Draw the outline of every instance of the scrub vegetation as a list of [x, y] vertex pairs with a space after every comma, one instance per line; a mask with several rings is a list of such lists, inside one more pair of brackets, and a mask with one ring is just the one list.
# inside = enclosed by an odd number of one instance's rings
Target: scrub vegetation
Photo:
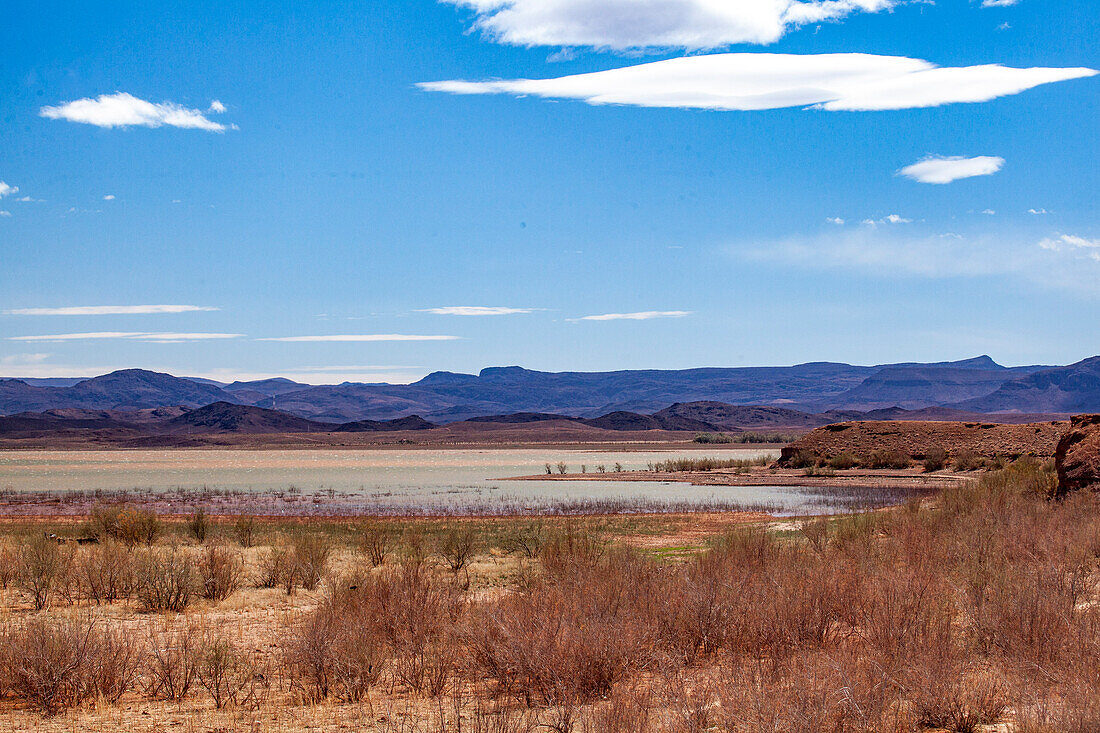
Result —
[[652, 517], [325, 521], [205, 518], [203, 532], [195, 532], [195, 518], [142, 517], [134, 533], [108, 505], [95, 508], [88, 523], [48, 526], [58, 537], [96, 536], [96, 543], [58, 542], [33, 523], [5, 525], [0, 551], [14, 569], [0, 596], [0, 725], [14, 729], [151, 729], [175, 718], [201, 729], [301, 730], [344, 727], [383, 731], [896, 731], [976, 731], [997, 723], [1020, 733], [1100, 730], [1100, 508], [1092, 496], [1046, 499], [1052, 476], [1039, 462], [1022, 459], [960, 486], [882, 510], [739, 526], [689, 542], [671, 537], [673, 520]]

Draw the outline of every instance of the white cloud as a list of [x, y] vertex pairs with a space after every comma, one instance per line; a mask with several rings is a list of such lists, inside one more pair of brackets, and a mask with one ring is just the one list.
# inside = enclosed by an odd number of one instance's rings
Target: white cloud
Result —
[[1032, 208], [1028, 210], [1028, 214], [1037, 215], [1048, 215], [1050, 212], [1044, 208], [1034, 209], [1036, 208]]
[[12, 215], [10, 211], [2, 210], [0, 210], [0, 217], [11, 217]]
[[152, 103], [122, 92], [108, 95], [101, 95], [95, 99], [85, 98], [41, 108], [40, 114], [44, 117], [94, 125], [105, 128], [140, 126], [154, 128], [165, 126], [189, 129], [199, 129], [214, 132], [224, 132], [228, 126], [210, 120], [202, 110], [187, 108], [172, 102]]
[[530, 308], [496, 307], [484, 306], [447, 306], [445, 307], [422, 309], [419, 311], [429, 313], [440, 315], [475, 316], [486, 316], [520, 314], [529, 314], [536, 309]]
[[979, 156], [968, 158], [962, 157], [928, 156], [920, 161], [900, 169], [898, 174], [922, 183], [937, 184], [946, 184], [960, 179], [990, 175], [1001, 170], [1005, 162], [1004, 158], [992, 156]]
[[838, 217], [827, 217], [826, 220], [829, 223], [836, 225], [841, 225], [845, 224], [845, 219]]
[[[1035, 242], [1009, 229], [977, 234], [918, 234], [904, 228], [847, 228], [825, 230], [812, 236], [794, 236], [769, 242], [744, 243], [730, 249], [730, 257], [742, 265], [746, 260], [770, 264], [784, 272], [793, 268], [834, 273], [839, 277], [870, 276], [882, 280], [913, 278], [942, 279], [991, 279], [1011, 283], [1011, 287], [1037, 286], [1043, 289], [1094, 300], [1100, 298], [1100, 293], [1095, 284], [1100, 274], [1100, 258], [1090, 256], [1100, 252], [1096, 247], [1080, 248], [1058, 238], [1046, 240], [1041, 250]], [[1078, 237], [1069, 237], [1071, 241], [1091, 241]], [[1100, 248], [1100, 239], [1092, 242]]]
[[790, 30], [804, 25], [839, 19], [852, 13], [888, 10], [902, 2], [896, 0], [441, 0], [446, 3], [473, 9], [477, 16], [475, 26], [497, 42], [525, 46], [584, 46], [615, 49], [654, 47], [700, 50], [740, 43], [766, 44], [775, 42]]
[[14, 200], [21, 202], [40, 202], [38, 203], [45, 201], [42, 199], [35, 199], [28, 195], [26, 195]]
[[880, 219], [864, 219], [861, 223], [869, 226], [874, 227], [880, 224], [893, 224], [912, 223], [912, 219], [906, 218], [898, 214], [890, 214]]
[[983, 0], [982, 5], [983, 8], [1000, 7], [1006, 7], [1016, 5], [1020, 0]]
[[102, 305], [98, 306], [80, 306], [45, 308], [25, 308], [2, 311], [3, 315], [21, 315], [42, 316], [46, 315], [69, 316], [98, 315], [126, 315], [165, 314], [193, 312], [218, 311], [217, 307], [189, 305], [139, 305], [127, 306]]
[[19, 190], [19, 188], [10, 185], [3, 181], [0, 181], [0, 198], [17, 193]]
[[996, 214], [995, 210], [990, 209], [986, 209], [981, 211], [981, 214], [991, 216]]
[[213, 100], [209, 107], [209, 112], [214, 113], [223, 113], [227, 111], [227, 107], [223, 103], [218, 100]]
[[243, 334], [213, 333], [142, 332], [84, 332], [76, 333], [8, 337], [9, 340], [26, 342], [88, 340], [120, 339], [158, 342], [162, 343], [204, 340], [216, 340], [241, 338]]
[[667, 318], [684, 317], [692, 314], [692, 311], [641, 311], [643, 312], [621, 313], [612, 313], [596, 315], [590, 315], [572, 320], [589, 321], [635, 320], [648, 320], [658, 318]]
[[423, 90], [456, 94], [508, 94], [582, 100], [592, 105], [615, 104], [670, 108], [694, 108], [718, 110], [753, 110], [806, 107], [835, 111], [888, 110], [933, 107], [951, 103], [982, 102], [1023, 91], [1042, 84], [1096, 75], [1096, 70], [1084, 68], [1014, 68], [997, 65], [943, 68], [919, 59], [853, 53], [808, 55], [753, 53], [730, 53], [683, 57], [603, 71], [546, 79], [521, 79], [490, 81], [447, 81], [419, 83]]
[[1042, 249], [1057, 252], [1074, 252], [1089, 259], [1100, 262], [1100, 239], [1089, 239], [1073, 235], [1063, 234], [1041, 240], [1038, 245]]
[[259, 338], [258, 341], [295, 342], [394, 342], [417, 341], [444, 341], [459, 340], [458, 336], [442, 335], [417, 335], [395, 334], [352, 334], [348, 335], [326, 335], [282, 337]]
[[116, 198], [113, 194], [103, 195], [103, 200], [108, 201], [112, 201]]
[[39, 364], [49, 358], [50, 354], [46, 353], [25, 353], [23, 354], [16, 354], [0, 357], [0, 365], [6, 366]]

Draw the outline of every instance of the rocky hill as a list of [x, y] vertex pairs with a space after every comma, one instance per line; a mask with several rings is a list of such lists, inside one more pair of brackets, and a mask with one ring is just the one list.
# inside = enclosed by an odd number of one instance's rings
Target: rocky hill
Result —
[[1029, 455], [1045, 458], [1054, 456], [1059, 441], [1069, 424], [1066, 420], [1012, 425], [986, 422], [890, 421], [857, 421], [832, 424], [815, 429], [783, 449], [780, 463], [787, 464], [798, 457], [830, 458], [846, 454], [859, 458], [869, 456], [875, 451], [888, 451], [906, 455], [916, 460], [924, 459], [934, 447], [945, 450], [950, 457], [969, 451], [987, 457], [1001, 456], [1007, 458]]

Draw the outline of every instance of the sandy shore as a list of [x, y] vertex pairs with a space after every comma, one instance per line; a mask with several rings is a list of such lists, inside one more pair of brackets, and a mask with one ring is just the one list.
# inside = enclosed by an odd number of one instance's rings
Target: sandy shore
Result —
[[871, 489], [886, 487], [933, 490], [957, 486], [973, 479], [973, 474], [945, 472], [923, 473], [918, 469], [896, 470], [857, 470], [839, 471], [827, 476], [807, 476], [802, 470], [761, 468], [748, 471], [725, 470], [670, 472], [646, 471], [631, 471], [599, 473], [540, 474], [502, 478], [498, 480], [579, 481], [642, 481], [679, 482], [702, 486], [776, 486]]

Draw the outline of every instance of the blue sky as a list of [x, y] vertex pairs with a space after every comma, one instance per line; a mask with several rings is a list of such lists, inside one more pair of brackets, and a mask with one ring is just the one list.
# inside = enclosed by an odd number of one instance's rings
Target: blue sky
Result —
[[1099, 77], [1100, 16], [1091, 0], [938, 0], [934, 3], [893, 0], [654, 0], [641, 6], [630, 0], [378, 0], [370, 2], [11, 3], [0, 31], [0, 286], [0, 376], [84, 376], [132, 366], [227, 379], [282, 374], [308, 382], [408, 381], [434, 370], [474, 371], [493, 364], [571, 370], [955, 359], [986, 352], [1002, 363], [1067, 363], [1100, 352]]

